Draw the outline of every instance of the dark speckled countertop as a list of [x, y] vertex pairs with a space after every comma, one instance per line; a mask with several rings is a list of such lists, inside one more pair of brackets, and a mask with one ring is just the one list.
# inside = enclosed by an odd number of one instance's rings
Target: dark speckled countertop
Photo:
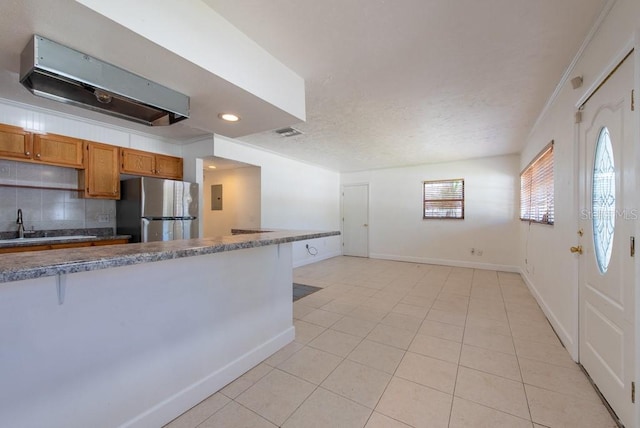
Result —
[[244, 249], [339, 235], [339, 231], [283, 231], [277, 231], [245, 234], [212, 238], [114, 245], [105, 246], [3, 254], [0, 258], [0, 283], [50, 276], [130, 265]]

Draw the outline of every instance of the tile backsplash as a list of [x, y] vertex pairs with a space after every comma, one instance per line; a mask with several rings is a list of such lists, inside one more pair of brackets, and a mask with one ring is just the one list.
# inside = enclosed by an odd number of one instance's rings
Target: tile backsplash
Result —
[[30, 230], [75, 229], [102, 227], [110, 227], [115, 229], [116, 205], [114, 200], [84, 199], [78, 196], [78, 191], [22, 188], [5, 186], [9, 185], [38, 186], [61, 188], [78, 188], [78, 173], [76, 169], [4, 160], [0, 160], [0, 231], [16, 231], [17, 209], [22, 209], [25, 229]]

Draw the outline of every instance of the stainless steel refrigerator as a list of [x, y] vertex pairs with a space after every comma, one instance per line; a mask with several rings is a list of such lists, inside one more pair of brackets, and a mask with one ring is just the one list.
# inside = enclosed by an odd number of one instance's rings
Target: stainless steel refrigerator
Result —
[[117, 234], [132, 235], [131, 242], [148, 242], [198, 238], [198, 184], [178, 181], [143, 177], [121, 181], [121, 199], [116, 202], [116, 208]]

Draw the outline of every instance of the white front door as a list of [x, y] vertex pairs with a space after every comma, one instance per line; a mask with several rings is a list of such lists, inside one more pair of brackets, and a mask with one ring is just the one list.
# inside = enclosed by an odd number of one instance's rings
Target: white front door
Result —
[[357, 185], [345, 185], [343, 188], [343, 255], [364, 257], [368, 257], [368, 196], [369, 192], [367, 183]]
[[631, 100], [633, 84], [634, 57], [631, 53], [584, 105], [580, 134], [580, 224], [579, 239], [583, 253], [580, 258], [579, 293], [579, 360], [623, 423], [628, 427], [635, 427], [631, 390], [635, 367], [635, 323], [634, 264], [632, 250], [634, 229], [637, 213], [633, 206], [636, 200], [635, 185], [633, 135], [633, 114], [631, 110]]

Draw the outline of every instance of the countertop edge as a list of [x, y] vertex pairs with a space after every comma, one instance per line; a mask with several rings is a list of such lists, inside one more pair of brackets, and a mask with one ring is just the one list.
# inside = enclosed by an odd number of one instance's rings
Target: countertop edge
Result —
[[45, 277], [147, 263], [244, 249], [260, 247], [340, 235], [340, 231], [292, 231], [281, 230], [277, 231], [211, 238], [161, 242], [115, 245], [95, 247], [4, 254], [0, 264], [0, 283], [4, 283]]
[[110, 235], [106, 236], [89, 236], [85, 238], [66, 239], [64, 236], [60, 236], [58, 239], [46, 241], [30, 242], [28, 237], [25, 241], [16, 239], [12, 242], [8, 242], [0, 244], [0, 248], [9, 248], [24, 247], [48, 245], [71, 243], [93, 242], [113, 240], [130, 239], [132, 235]]

